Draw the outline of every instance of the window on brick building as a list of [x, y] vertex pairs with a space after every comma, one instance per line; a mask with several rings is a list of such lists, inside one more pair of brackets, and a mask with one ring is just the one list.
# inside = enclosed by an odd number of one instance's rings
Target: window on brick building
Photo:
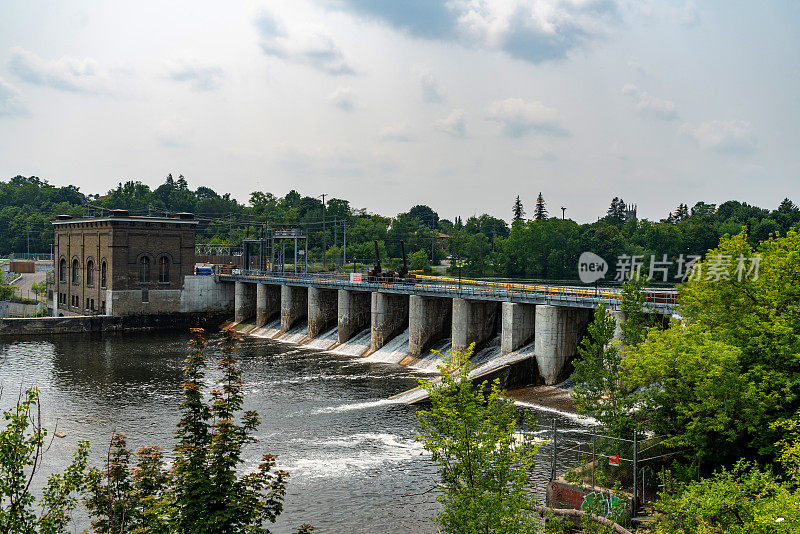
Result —
[[170, 266], [169, 264], [169, 260], [166, 256], [162, 256], [159, 260], [159, 283], [169, 283], [170, 280], [169, 275], [169, 270]]
[[150, 280], [150, 257], [144, 256], [140, 259], [139, 272], [139, 279], [140, 283], [148, 283]]
[[72, 283], [78, 285], [76, 284], [80, 284], [80, 280], [79, 263], [77, 259], [74, 259], [72, 265]]
[[101, 287], [106, 289], [107, 285], [107, 265], [106, 261], [102, 261], [101, 266]]
[[67, 265], [66, 260], [62, 258], [60, 261], [59, 268], [59, 281], [62, 282], [66, 282], [67, 278]]
[[94, 264], [92, 260], [88, 260], [86, 266], [86, 286], [94, 286]]

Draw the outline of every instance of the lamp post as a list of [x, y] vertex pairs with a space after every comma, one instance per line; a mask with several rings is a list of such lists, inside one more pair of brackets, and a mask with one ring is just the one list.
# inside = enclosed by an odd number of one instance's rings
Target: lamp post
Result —
[[325, 202], [325, 198], [328, 194], [321, 194], [316, 198], [322, 198], [322, 203], [323, 225], [323, 270], [326, 271], [326, 255], [327, 251], [326, 230], [325, 210], [326, 206]]

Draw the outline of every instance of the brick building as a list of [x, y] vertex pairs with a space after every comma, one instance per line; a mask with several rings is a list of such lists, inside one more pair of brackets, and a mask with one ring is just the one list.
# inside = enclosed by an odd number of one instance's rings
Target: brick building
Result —
[[127, 210], [111, 210], [108, 217], [74, 219], [67, 215], [59, 216], [54, 223], [55, 283], [53, 291], [57, 316], [95, 314], [123, 315], [179, 312], [184, 277], [193, 273], [195, 261], [195, 231], [197, 223], [191, 213], [180, 213], [174, 218], [130, 216]]

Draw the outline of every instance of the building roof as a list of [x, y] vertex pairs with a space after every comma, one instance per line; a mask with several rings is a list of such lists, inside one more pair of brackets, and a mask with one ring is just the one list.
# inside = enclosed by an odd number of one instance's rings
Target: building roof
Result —
[[194, 215], [190, 213], [178, 213], [176, 217], [130, 216], [126, 210], [110, 210], [110, 215], [103, 217], [73, 218], [68, 215], [58, 215], [56, 220], [52, 221], [52, 225], [66, 225], [90, 222], [107, 222], [111, 221], [122, 222], [163, 223], [167, 223], [191, 225], [197, 225], [198, 221], [194, 219]]

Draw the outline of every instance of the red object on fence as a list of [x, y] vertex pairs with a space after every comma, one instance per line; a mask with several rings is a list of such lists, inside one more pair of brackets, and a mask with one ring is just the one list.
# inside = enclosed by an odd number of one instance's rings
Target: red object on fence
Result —
[[619, 466], [620, 464], [620, 459], [618, 455], [610, 455], [609, 458], [609, 465], [615, 466]]

